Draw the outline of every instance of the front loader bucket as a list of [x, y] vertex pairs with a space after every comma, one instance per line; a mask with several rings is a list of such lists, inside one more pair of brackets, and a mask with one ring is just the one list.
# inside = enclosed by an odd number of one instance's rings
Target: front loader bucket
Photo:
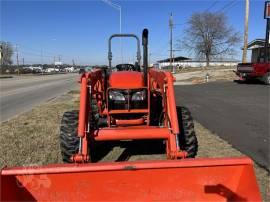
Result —
[[42, 167], [35, 167], [6, 168], [1, 171], [1, 201], [89, 201], [261, 201], [258, 187], [254, 173], [252, 160], [246, 158], [222, 158], [218, 159], [196, 159], [135, 162], [106, 163], [86, 164], [71, 164], [53, 165]]

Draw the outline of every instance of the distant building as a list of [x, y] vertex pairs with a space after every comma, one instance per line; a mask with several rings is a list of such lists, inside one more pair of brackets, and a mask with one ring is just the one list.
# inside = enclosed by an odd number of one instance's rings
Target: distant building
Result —
[[[193, 60], [189, 58], [180, 56], [179, 57], [175, 57], [173, 60], [172, 65], [176, 67], [183, 68], [189, 67], [193, 67], [197, 68], [206, 66], [206, 61], [204, 60]], [[231, 59], [225, 59], [221, 60], [214, 60], [210, 61], [210, 66], [226, 66], [224, 67], [236, 66], [239, 62], [239, 61]], [[170, 64], [170, 58], [168, 58], [166, 59], [157, 61], [160, 69], [164, 69], [169, 68]]]
[[56, 66], [60, 66], [63, 65], [63, 62], [60, 61], [56, 61], [54, 65]]
[[[252, 41], [248, 44], [248, 50], [251, 50], [251, 62], [255, 63], [260, 62], [264, 62], [264, 58], [265, 50], [264, 51], [265, 43], [265, 39], [256, 39]], [[268, 50], [268, 53], [270, 53], [270, 50]], [[269, 56], [268, 58], [270, 58]]]

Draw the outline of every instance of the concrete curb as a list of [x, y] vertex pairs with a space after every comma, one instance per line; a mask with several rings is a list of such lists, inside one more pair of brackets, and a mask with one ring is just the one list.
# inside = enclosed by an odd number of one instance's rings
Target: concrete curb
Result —
[[4, 79], [13, 78], [13, 76], [0, 76], [0, 79]]

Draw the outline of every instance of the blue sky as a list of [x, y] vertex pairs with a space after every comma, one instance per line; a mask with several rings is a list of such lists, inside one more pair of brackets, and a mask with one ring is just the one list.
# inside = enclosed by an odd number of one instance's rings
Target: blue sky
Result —
[[[65, 63], [71, 63], [73, 58], [76, 63], [85, 64], [107, 64], [107, 40], [111, 34], [119, 33], [119, 11], [111, 7], [107, 4], [101, 1], [81, 0], [83, 1], [67, 0], [27, 1], [23, 0], [19, 1], [9, 0], [11, 1], [1, 1], [1, 40], [8, 41], [15, 45], [18, 44], [20, 61], [23, 57], [26, 63], [52, 63], [55, 57], [60, 56]], [[245, 1], [239, 0], [230, 6], [231, 1], [227, 0], [211, 1], [204, 0], [174, 1], [159, 0], [159, 1], [132, 1], [112, 1], [122, 6], [122, 33], [134, 33], [141, 37], [141, 32], [145, 27], [149, 29], [149, 44], [151, 55], [151, 62], [158, 60], [169, 56], [169, 29], [168, 24], [170, 12], [173, 13], [175, 23], [180, 25], [176, 25], [173, 31], [175, 36], [174, 43], [183, 36], [183, 30], [186, 25], [182, 25], [191, 16], [193, 12], [199, 12], [208, 9], [211, 11], [217, 11], [229, 5], [224, 11], [228, 18], [228, 22], [238, 31], [242, 34], [244, 29], [244, 13]], [[264, 0], [251, 0], [250, 5], [249, 40], [250, 41], [256, 38], [264, 38], [266, 21], [263, 18]], [[135, 42], [129, 39], [122, 39], [124, 62], [133, 61], [136, 55]], [[117, 63], [120, 62], [120, 40], [113, 40], [113, 61]], [[191, 56], [184, 50], [175, 55]], [[236, 57], [240, 58], [241, 54], [240, 49]]]

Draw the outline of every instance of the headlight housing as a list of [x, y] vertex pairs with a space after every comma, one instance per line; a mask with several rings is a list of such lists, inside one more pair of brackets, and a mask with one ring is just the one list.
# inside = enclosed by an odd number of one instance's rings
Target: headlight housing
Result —
[[125, 101], [125, 97], [121, 92], [117, 91], [109, 91], [109, 98], [110, 100], [119, 101]]
[[122, 110], [143, 109], [147, 109], [148, 97], [148, 93], [147, 89], [109, 89], [108, 96], [108, 109], [111, 110]]
[[131, 100], [134, 101], [142, 101], [146, 99], [146, 91], [144, 90], [136, 92], [135, 91], [132, 95]]

